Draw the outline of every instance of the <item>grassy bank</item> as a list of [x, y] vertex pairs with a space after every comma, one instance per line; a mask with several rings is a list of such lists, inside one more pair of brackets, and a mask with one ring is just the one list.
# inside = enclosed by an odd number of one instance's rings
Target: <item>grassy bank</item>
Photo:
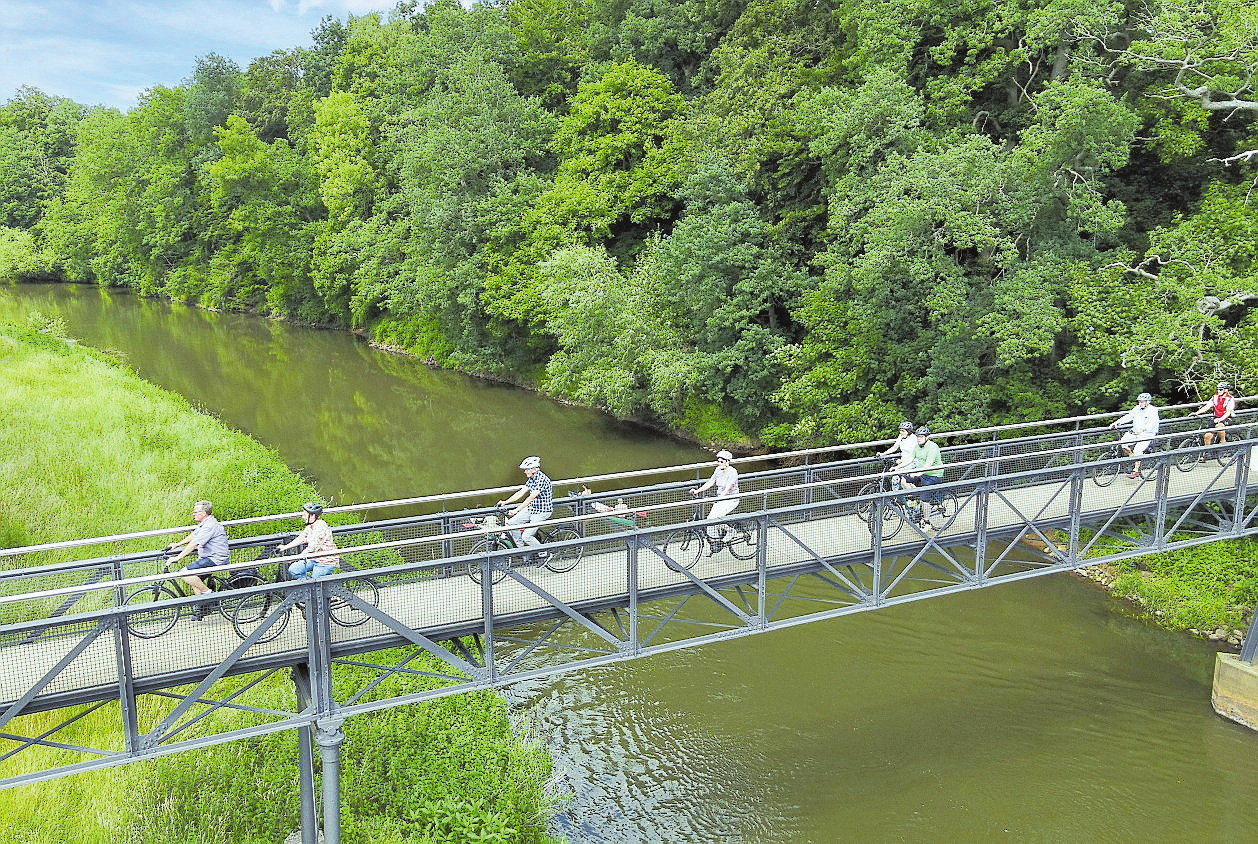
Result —
[[[317, 494], [270, 450], [193, 409], [186, 400], [147, 384], [107, 355], [77, 347], [60, 337], [55, 321], [36, 318], [33, 325], [0, 325], [0, 545], [11, 546], [188, 523], [191, 502], [208, 497], [221, 517], [236, 518], [293, 510]], [[548, 758], [543, 748], [514, 736], [503, 700], [493, 693], [475, 693], [348, 720], [342, 754], [343, 840], [347, 842], [484, 841], [543, 841]], [[0, 792], [0, 843], [101, 842], [275, 844], [298, 826], [296, 733], [286, 732]], [[56, 740], [99, 746], [117, 746], [116, 714], [107, 708], [87, 715]], [[251, 705], [291, 708], [293, 691], [284, 676], [275, 675], [250, 691]], [[419, 689], [430, 680], [396, 676], [373, 691], [382, 697]], [[68, 754], [50, 749], [31, 749], [0, 765], [0, 775], [12, 775], [42, 754]], [[12, 729], [25, 734], [56, 722], [42, 714], [25, 718]], [[221, 698], [246, 679], [232, 677], [213, 690]], [[335, 682], [362, 685], [351, 669], [339, 669]], [[168, 709], [169, 701], [144, 699], [147, 714]], [[436, 666], [416, 660], [407, 667], [422, 671]], [[0, 740], [0, 754], [14, 745]]]

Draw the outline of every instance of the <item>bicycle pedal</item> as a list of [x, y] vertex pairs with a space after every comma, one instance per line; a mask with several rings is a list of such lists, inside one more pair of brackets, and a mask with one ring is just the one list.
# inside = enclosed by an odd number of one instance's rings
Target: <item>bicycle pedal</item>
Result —
[[710, 543], [709, 557], [723, 551], [725, 543], [719, 540], [712, 540]]

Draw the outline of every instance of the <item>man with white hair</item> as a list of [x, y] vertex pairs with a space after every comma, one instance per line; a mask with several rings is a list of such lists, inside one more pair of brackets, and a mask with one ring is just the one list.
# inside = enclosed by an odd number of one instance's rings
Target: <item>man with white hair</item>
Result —
[[[1152, 439], [1158, 435], [1160, 422], [1158, 408], [1151, 404], [1152, 395], [1143, 391], [1137, 398], [1137, 405], [1121, 417], [1110, 424], [1111, 429], [1130, 424], [1130, 429], [1123, 434], [1120, 441], [1124, 452], [1129, 456], [1137, 457], [1146, 452]], [[1128, 473], [1127, 478], [1139, 479], [1140, 460], [1136, 459], [1132, 473]]]

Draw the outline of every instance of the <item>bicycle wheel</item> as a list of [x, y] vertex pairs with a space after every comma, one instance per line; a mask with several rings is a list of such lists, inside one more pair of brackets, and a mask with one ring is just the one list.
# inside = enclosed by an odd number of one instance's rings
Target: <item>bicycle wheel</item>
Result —
[[[1197, 464], [1201, 456], [1201, 452], [1196, 452], [1192, 453], [1182, 453], [1175, 456], [1174, 464], [1177, 469], [1183, 472], [1190, 472]], [[1174, 448], [1178, 450], [1199, 446], [1200, 442], [1199, 438], [1195, 435], [1182, 439]]]
[[[474, 545], [469, 553], [482, 557], [493, 551], [503, 550], [506, 546], [502, 540], [496, 539], [482, 539]], [[496, 584], [502, 581], [506, 576], [506, 571], [500, 566], [509, 565], [509, 561], [497, 560], [489, 560], [492, 567], [491, 578], [491, 583]], [[482, 566], [480, 561], [470, 561], [467, 565], [467, 573], [472, 580], [479, 584], [481, 580]]]
[[[579, 564], [583, 556], [583, 546], [580, 544], [556, 549], [549, 554], [544, 564], [547, 569], [553, 572], [560, 573], [570, 571]], [[546, 543], [555, 542], [565, 542], [582, 538], [575, 529], [567, 527], [560, 527], [551, 532], [545, 539]]]
[[[237, 602], [231, 619], [234, 630], [241, 639], [247, 638], [269, 614], [272, 605], [282, 599], [277, 593], [263, 592], [246, 596]], [[258, 641], [264, 643], [272, 641], [280, 636], [289, 622], [291, 615], [291, 608], [263, 632]]]
[[[870, 514], [877, 503], [876, 499], [868, 499], [858, 503], [856, 511], [858, 516], [864, 522], [869, 523], [870, 519]], [[875, 495], [881, 491], [878, 482], [870, 482], [863, 486], [859, 492], [859, 496]]]
[[154, 638], [171, 630], [177, 622], [182, 608], [165, 603], [180, 597], [168, 586], [158, 584], [137, 590], [127, 597], [124, 603], [129, 606], [147, 605], [152, 604], [151, 608], [127, 616], [126, 622], [129, 632], [141, 638]]
[[[882, 521], [881, 538], [886, 541], [892, 538], [902, 529], [905, 518], [903, 507], [907, 506], [896, 501], [889, 500], [882, 502]], [[868, 527], [872, 536], [875, 525], [871, 520]]]
[[675, 531], [667, 536], [661, 548], [666, 565], [675, 571], [681, 571], [692, 568], [700, 558], [706, 543], [699, 530], [687, 528]]
[[934, 493], [932, 508], [932, 520], [939, 519], [939, 524], [951, 518], [958, 512], [959, 504], [955, 491], [948, 490]]
[[1149, 482], [1156, 480], [1158, 468], [1155, 462], [1147, 459], [1140, 464], [1138, 472], [1142, 480]]
[[757, 556], [759, 541], [759, 523], [753, 520], [741, 520], [730, 524], [731, 531], [727, 534], [726, 547], [734, 557], [743, 560], [751, 560]]
[[[246, 589], [261, 585], [265, 582], [261, 577], [251, 574], [235, 574], [227, 579], [223, 584], [222, 589], [229, 590]], [[245, 597], [219, 599], [218, 611], [228, 622], [232, 621], [238, 606]]]
[[[1093, 482], [1098, 486], [1103, 488], [1108, 486], [1116, 479], [1121, 465], [1117, 462], [1110, 462], [1093, 468], [1091, 474]], [[1120, 449], [1112, 448], [1104, 452], [1098, 459], [1103, 460], [1115, 460], [1122, 455]]]
[[[359, 607], [345, 599], [334, 594], [330, 596], [329, 614], [332, 621], [341, 627], [351, 627], [363, 624], [370, 618], [369, 614]], [[374, 607], [379, 605], [379, 591], [377, 583], [372, 578], [362, 577], [346, 581], [339, 585]]]

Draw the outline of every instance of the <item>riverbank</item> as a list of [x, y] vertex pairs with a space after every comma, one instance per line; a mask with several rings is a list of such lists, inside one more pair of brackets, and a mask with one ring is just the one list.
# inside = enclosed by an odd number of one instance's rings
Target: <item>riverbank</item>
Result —
[[[0, 540], [6, 547], [186, 523], [192, 500], [212, 499], [217, 514], [232, 519], [292, 510], [318, 494], [271, 450], [194, 408], [184, 399], [141, 380], [111, 356], [67, 342], [57, 320], [35, 315], [25, 326], [0, 323], [0, 467]], [[410, 840], [546, 842], [550, 761], [544, 747], [515, 731], [501, 696], [491, 693], [472, 693], [348, 720], [342, 762], [342, 831], [345, 844]], [[204, 844], [281, 841], [298, 825], [295, 734], [283, 732], [0, 792], [0, 842], [197, 842]], [[50, 738], [84, 746], [117, 746], [117, 708], [104, 707]], [[293, 692], [285, 676], [276, 674], [249, 691], [253, 706], [291, 709]], [[0, 776], [34, 767], [40, 753], [63, 764], [76, 758], [69, 750], [27, 749], [0, 766]], [[21, 718], [13, 731], [30, 736], [59, 722], [52, 714]], [[423, 678], [398, 676], [381, 685], [377, 694], [392, 696], [421, 686]], [[165, 713], [166, 702], [144, 698], [142, 722]], [[219, 722], [192, 724], [182, 736], [188, 738], [225, 727]], [[215, 687], [214, 694], [231, 695], [247, 681], [236, 677]], [[438, 669], [417, 659], [409, 665], [418, 671]]]

